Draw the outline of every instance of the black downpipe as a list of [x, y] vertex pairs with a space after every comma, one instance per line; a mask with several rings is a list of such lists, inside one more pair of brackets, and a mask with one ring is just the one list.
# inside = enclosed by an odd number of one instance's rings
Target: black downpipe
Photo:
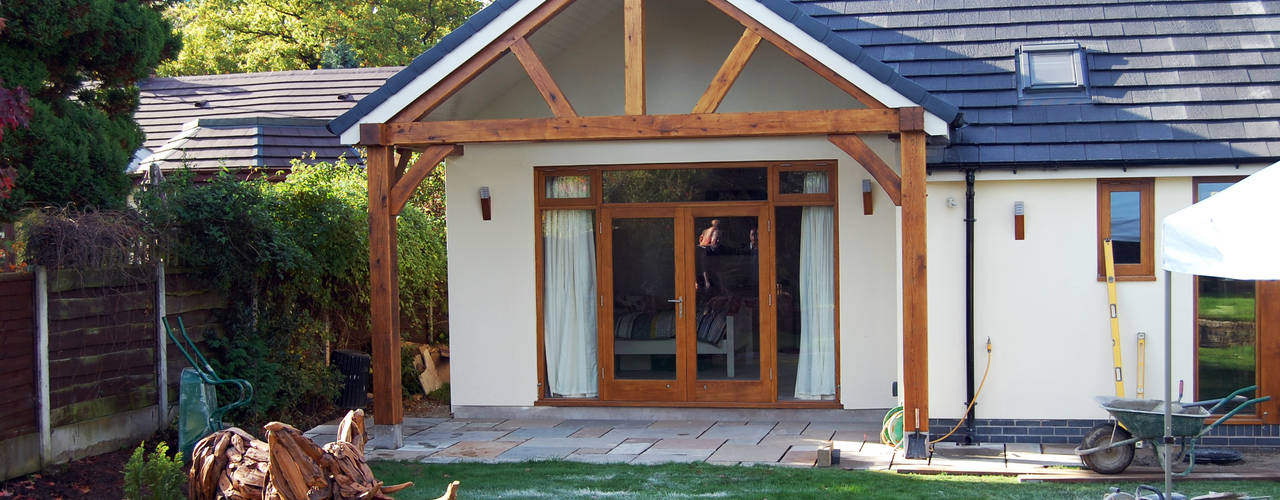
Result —
[[[975, 374], [974, 357], [974, 263], [975, 257], [974, 253], [975, 239], [974, 235], [975, 217], [975, 168], [965, 169], [966, 191], [966, 215], [965, 219], [966, 229], [966, 250], [965, 254], [966, 266], [966, 384], [966, 404], [973, 401], [975, 392], [974, 376]], [[969, 445], [977, 444], [975, 425], [976, 402], [970, 407], [966, 417], [965, 436], [962, 444]]]

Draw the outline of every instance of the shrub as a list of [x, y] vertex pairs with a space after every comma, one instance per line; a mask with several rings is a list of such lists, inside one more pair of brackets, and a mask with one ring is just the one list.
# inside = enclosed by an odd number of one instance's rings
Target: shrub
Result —
[[145, 443], [139, 445], [124, 466], [124, 486], [125, 498], [131, 500], [167, 500], [183, 497], [186, 480], [181, 452], [176, 452], [171, 459], [168, 455], [167, 443], [159, 442], [149, 456], [144, 459]]

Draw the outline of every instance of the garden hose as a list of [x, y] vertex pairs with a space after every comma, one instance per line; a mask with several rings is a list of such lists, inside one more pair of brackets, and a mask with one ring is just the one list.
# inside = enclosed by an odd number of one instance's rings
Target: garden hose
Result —
[[[880, 442], [895, 448], [900, 447], [903, 440], [903, 427], [904, 410], [902, 406], [898, 406], [889, 410], [883, 419], [880, 436]], [[952, 435], [965, 421], [976, 400], [980, 395], [987, 379], [991, 364], [992, 345], [989, 337], [986, 342], [987, 360], [983, 376], [973, 398], [967, 405], [964, 415], [948, 433], [940, 438], [929, 442], [931, 445], [941, 441]]]
[[983, 376], [973, 398], [968, 404], [961, 419], [956, 424], [947, 434], [935, 440], [928, 442], [932, 445], [942, 441], [953, 434], [967, 419], [970, 411], [981, 393], [990, 370], [991, 362], [992, 345], [989, 336], [986, 342], [987, 360]]

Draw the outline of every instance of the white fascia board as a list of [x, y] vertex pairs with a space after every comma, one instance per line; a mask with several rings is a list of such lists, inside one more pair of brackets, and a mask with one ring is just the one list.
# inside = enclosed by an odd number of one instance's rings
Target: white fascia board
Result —
[[[889, 108], [913, 107], [920, 105], [903, 96], [891, 87], [875, 78], [847, 59], [755, 0], [727, 0], [733, 5], [777, 34], [790, 42]], [[948, 137], [949, 127], [945, 121], [925, 110], [925, 131], [930, 135]]]
[[339, 135], [342, 144], [355, 144], [359, 142], [359, 126], [363, 123], [385, 123], [475, 55], [542, 4], [546, 0], [522, 0], [502, 13], [444, 57], [415, 78], [399, 91], [384, 101]]

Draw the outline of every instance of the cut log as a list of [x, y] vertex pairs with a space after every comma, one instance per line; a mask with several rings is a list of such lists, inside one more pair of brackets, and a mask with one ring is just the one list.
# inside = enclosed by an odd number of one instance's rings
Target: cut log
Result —
[[243, 430], [232, 428], [214, 433], [198, 442], [193, 452], [192, 466], [189, 473], [188, 496], [191, 500], [240, 499], [303, 500], [335, 499], [339, 500], [356, 499], [391, 500], [387, 494], [409, 487], [412, 483], [385, 487], [375, 477], [365, 461], [363, 449], [367, 441], [363, 410], [354, 410], [346, 415], [339, 425], [337, 441], [321, 447], [287, 424], [273, 422], [266, 425], [267, 442], [257, 440]]

